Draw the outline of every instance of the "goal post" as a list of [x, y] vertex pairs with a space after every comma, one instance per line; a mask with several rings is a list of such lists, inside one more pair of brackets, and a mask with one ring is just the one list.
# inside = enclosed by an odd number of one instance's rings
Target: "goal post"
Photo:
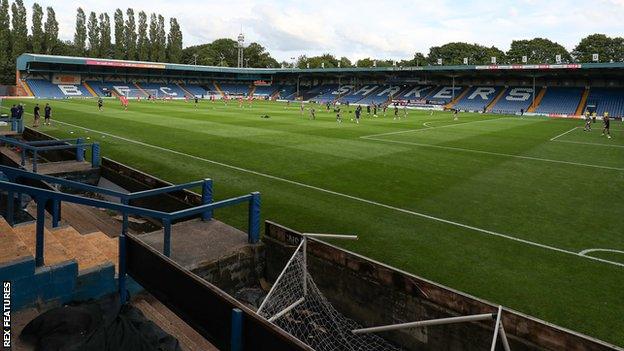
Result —
[[118, 94], [126, 97], [127, 98], [147, 98], [150, 96], [153, 98], [160, 98], [162, 94], [161, 95], [158, 89], [132, 89], [128, 88], [130, 89], [116, 89], [116, 90]]

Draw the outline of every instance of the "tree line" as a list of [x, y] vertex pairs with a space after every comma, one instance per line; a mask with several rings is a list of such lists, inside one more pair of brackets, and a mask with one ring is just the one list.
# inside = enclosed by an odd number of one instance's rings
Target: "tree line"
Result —
[[27, 24], [27, 11], [22, 0], [14, 0], [9, 6], [9, 0], [0, 0], [0, 83], [11, 84], [15, 82], [15, 70], [16, 58], [23, 53], [45, 54], [149, 61], [178, 63], [182, 61], [183, 40], [181, 28], [176, 18], [169, 18], [168, 34], [166, 30], [165, 19], [162, 15], [153, 13], [148, 16], [143, 10], [136, 14], [132, 7], [125, 10], [116, 9], [111, 20], [109, 13], [99, 13], [91, 12], [87, 15], [82, 8], [77, 8], [74, 36], [73, 40], [63, 41], [58, 38], [59, 26], [54, 9], [48, 6], [45, 11], [45, 21], [43, 9], [38, 3], [34, 3], [31, 10], [31, 28]]
[[[360, 67], [417, 66], [435, 65], [441, 61], [445, 65], [463, 65], [467, 59], [468, 64], [483, 65], [491, 64], [491, 58], [496, 57], [497, 64], [521, 64], [525, 55], [527, 64], [556, 63], [556, 56], [561, 54], [561, 63], [593, 62], [593, 54], [599, 54], [599, 62], [624, 62], [624, 37], [609, 37], [603, 34], [592, 34], [582, 39], [571, 52], [560, 44], [544, 38], [536, 38], [528, 40], [513, 40], [507, 53], [494, 46], [490, 47], [462, 42], [453, 42], [439, 46], [431, 47], [427, 56], [418, 52], [410, 60], [393, 60], [366, 58], [360, 59], [353, 63], [345, 57], [338, 58], [330, 54], [310, 57], [303, 55], [299, 57], [294, 64], [297, 68], [344, 67]], [[282, 62], [286, 67], [290, 67], [294, 63]]]
[[[218, 39], [210, 43], [183, 48], [182, 32], [176, 18], [170, 18], [167, 32], [165, 18], [159, 14], [140, 11], [137, 15], [133, 9], [116, 9], [112, 17], [107, 13], [86, 12], [81, 8], [77, 9], [73, 40], [62, 41], [58, 38], [59, 26], [54, 9], [50, 6], [44, 10], [38, 3], [34, 3], [31, 10], [31, 28], [27, 26], [27, 11], [22, 0], [0, 0], [0, 83], [11, 84], [15, 81], [15, 63], [17, 57], [25, 52], [86, 57], [103, 58], [235, 67], [237, 63], [237, 41], [226, 38]], [[305, 55], [299, 56], [294, 62], [278, 61], [260, 44], [254, 42], [244, 47], [244, 67], [295, 67], [302, 68], [362, 67], [413, 66], [435, 65], [441, 61], [445, 65], [462, 65], [467, 60], [468, 64], [491, 64], [491, 57], [496, 57], [498, 64], [513, 64], [524, 63], [524, 56], [528, 64], [555, 63], [555, 59], [559, 54], [562, 63], [591, 62], [594, 54], [598, 54], [601, 62], [624, 62], [624, 37], [609, 37], [603, 34], [592, 34], [582, 39], [571, 52], [560, 44], [544, 38], [536, 38], [528, 40], [513, 40], [507, 52], [498, 48], [461, 42], [454, 42], [429, 48], [428, 56], [418, 52], [410, 59], [398, 60], [363, 58], [353, 62], [346, 57], [338, 58], [330, 54], [309, 57]]]

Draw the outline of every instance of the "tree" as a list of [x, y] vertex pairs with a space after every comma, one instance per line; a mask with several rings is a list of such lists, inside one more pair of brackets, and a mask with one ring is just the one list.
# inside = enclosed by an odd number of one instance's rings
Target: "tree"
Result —
[[113, 57], [116, 59], [124, 59], [126, 55], [125, 38], [124, 29], [125, 31], [124, 24], [123, 13], [120, 8], [115, 10], [114, 17], [114, 35], [115, 39], [114, 52]]
[[137, 60], [137, 38], [135, 21], [135, 17], [133, 9], [128, 8], [126, 12], [126, 18], [124, 32], [125, 39], [124, 41], [126, 50], [126, 54], [125, 58], [131, 60]]
[[422, 66], [428, 64], [428, 60], [427, 59], [422, 53], [418, 52], [416, 52], [413, 59], [409, 60], [402, 60], [397, 64], [400, 66], [407, 67]]
[[149, 41], [147, 35], [147, 16], [144, 11], [139, 12], [138, 31], [137, 44], [138, 56], [138, 60], [145, 61], [149, 60], [150, 51], [149, 50]]
[[581, 40], [572, 53], [576, 61], [581, 62], [593, 62], [593, 54], [598, 54], [600, 62], [620, 61], [624, 60], [622, 44], [622, 38], [610, 38], [603, 34], [592, 34]]
[[27, 13], [22, 0], [15, 0], [11, 6], [12, 38], [12, 59], [10, 66], [14, 67], [15, 59], [20, 55], [27, 51], [27, 47], [28, 33], [26, 19]]
[[75, 48], [75, 54], [79, 56], [84, 56], [86, 52], [86, 40], [87, 36], [86, 21], [86, 16], [82, 8], [79, 7], [77, 10], [75, 30], [73, 45]]
[[46, 7], [46, 21], [44, 27], [45, 49], [47, 54], [53, 54], [57, 53], [55, 50], [57, 45], [59, 41], [58, 36], [59, 27], [58, 22], [56, 19], [55, 12], [52, 7]]
[[154, 62], [159, 54], [158, 51], [158, 20], [156, 14], [152, 13], [150, 16], [149, 31], [149, 59]]
[[338, 66], [339, 60], [332, 55], [327, 53], [320, 56], [308, 57], [304, 56], [300, 56], [296, 62], [296, 66], [300, 68], [307, 68], [309, 64], [309, 68], [320, 68], [324, 66], [326, 68], [333, 68]]
[[533, 64], [546, 63], [553, 63], [556, 59], [556, 55], [561, 55], [562, 61], [565, 62], [571, 62], [572, 58], [568, 51], [561, 45], [544, 38], [536, 38], [529, 40], [514, 40], [511, 44], [510, 49], [507, 53], [507, 59], [512, 63], [522, 63], [522, 57], [527, 55], [527, 63]]
[[432, 63], [436, 63], [441, 58], [444, 65], [462, 65], [464, 58], [468, 58], [469, 64], [491, 64], [491, 57], [496, 57], [498, 62], [505, 62], [505, 53], [499, 49], [493, 46], [489, 48], [478, 44], [471, 44], [460, 42], [453, 42], [437, 47], [430, 48], [430, 52], [427, 60]]
[[87, 27], [88, 33], [89, 46], [88, 53], [90, 57], [98, 57], [100, 52], [100, 33], [98, 21], [95, 12], [91, 12], [89, 16]]
[[340, 63], [340, 67], [342, 68], [351, 67], [353, 66], [351, 61], [346, 57], [341, 57], [339, 61]]
[[279, 63], [273, 58], [271, 56], [261, 44], [253, 42], [243, 49], [243, 54], [245, 62], [245, 66], [251, 67], [266, 68], [274, 68], [279, 67]]
[[8, 84], [12, 83], [12, 71], [13, 71], [9, 65], [11, 53], [11, 42], [9, 6], [8, 0], [3, 0], [0, 4], [0, 83]]
[[179, 25], [176, 18], [170, 18], [170, 27], [167, 44], [167, 60], [172, 63], [180, 63], [182, 58], [183, 40], [182, 33]]
[[[165, 18], [161, 15], [157, 15], [157, 31], [156, 44], [157, 52], [156, 57], [152, 59], [157, 62], [165, 62], [167, 58], [166, 52], [167, 44], [167, 37], [165, 29]], [[154, 43], [151, 44], [154, 45]]]
[[31, 31], [32, 35], [31, 39], [32, 53], [42, 53], [44, 45], [43, 22], [43, 9], [38, 3], [34, 3], [32, 9], [32, 22]]
[[107, 13], [103, 13], [99, 15], [100, 38], [100, 47], [99, 49], [100, 57], [107, 58], [111, 58], [112, 54], [111, 49], [112, 46], [111, 41], [111, 29], [110, 18]]

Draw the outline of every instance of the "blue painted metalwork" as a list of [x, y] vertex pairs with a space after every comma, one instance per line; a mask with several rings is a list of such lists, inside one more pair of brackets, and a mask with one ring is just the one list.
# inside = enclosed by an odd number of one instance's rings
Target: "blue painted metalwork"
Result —
[[56, 199], [52, 199], [52, 227], [56, 229], [59, 225], [61, 214], [61, 205], [60, 201]]
[[249, 222], [248, 227], [248, 239], [249, 243], [254, 244], [259, 241], [260, 231], [260, 209], [261, 201], [259, 192], [252, 192], [249, 204], [249, 213], [248, 218]]
[[[126, 194], [96, 187], [81, 183], [33, 173], [5, 166], [0, 166], [0, 171], [6, 174], [11, 181], [0, 181], [0, 190], [6, 191], [9, 195], [9, 201], [14, 198], [14, 194], [27, 194], [34, 198], [37, 204], [36, 241], [35, 265], [40, 266], [44, 265], [44, 242], [45, 206], [48, 201], [52, 201], [53, 221], [53, 226], [57, 226], [60, 219], [60, 206], [63, 201], [88, 206], [121, 212], [124, 218], [119, 243], [119, 291], [123, 302], [127, 299], [126, 284], [126, 235], [128, 231], [128, 215], [134, 215], [162, 220], [164, 230], [163, 251], [166, 256], [171, 256], [171, 228], [173, 220], [211, 213], [216, 209], [231, 206], [247, 202], [249, 207], [249, 242], [254, 243], [259, 239], [260, 217], [260, 193], [256, 192], [250, 194], [215, 202], [208, 202], [198, 206], [169, 213], [161, 211], [138, 207], [129, 205], [129, 199], [150, 196], [202, 185], [202, 189], [206, 189], [206, 196], [202, 196], [202, 201], [208, 200], [212, 201], [212, 181], [208, 179], [201, 181], [165, 187], [131, 194]], [[107, 194], [120, 197], [121, 203], [112, 202], [18, 184], [13, 182], [21, 177], [48, 182], [84, 190]]]
[[95, 168], [99, 167], [101, 162], [100, 151], [100, 145], [97, 143], [93, 143], [91, 147], [92, 147], [91, 158], [92, 167]]
[[84, 160], [85, 150], [85, 146], [84, 141], [82, 138], [78, 138], [76, 144], [76, 161], [81, 162], [85, 161]]
[[48, 199], [42, 195], [36, 197], [37, 212], [36, 225], [36, 238], [35, 253], [36, 251], [35, 260], [36, 266], [44, 266], [44, 235], [45, 213], [45, 205]]
[[[202, 204], [209, 204], [213, 202], [213, 183], [211, 179], [206, 179], [203, 181], [202, 188]], [[202, 220], [204, 221], [208, 221], [212, 219], [213, 214], [212, 210], [209, 210], [202, 213]]]
[[231, 316], [231, 328], [230, 351], [243, 351], [242, 339], [243, 341], [243, 314], [241, 310], [237, 308], [233, 308]]
[[[85, 148], [89, 146], [93, 147], [94, 144], [85, 144], [81, 138], [75, 139], [75, 144], [55, 145], [47, 145], [50, 144], [55, 144], [51, 141], [33, 141], [29, 142], [16, 140], [16, 139], [3, 136], [0, 136], [0, 143], [3, 143], [15, 146], [21, 148], [21, 165], [25, 166], [26, 163], [27, 151], [31, 151], [33, 154], [33, 172], [37, 173], [38, 165], [38, 153], [45, 151], [76, 149], [76, 161], [84, 161]], [[96, 160], [92, 154], [92, 164], [99, 164], [99, 159]], [[74, 142], [74, 139], [67, 139], [68, 142]], [[99, 157], [99, 152], [97, 156]]]

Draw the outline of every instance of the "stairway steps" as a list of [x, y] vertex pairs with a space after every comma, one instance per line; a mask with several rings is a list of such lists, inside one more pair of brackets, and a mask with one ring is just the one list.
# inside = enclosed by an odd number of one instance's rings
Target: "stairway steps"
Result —
[[66, 249], [71, 257], [75, 259], [78, 263], [79, 272], [80, 271], [104, 264], [109, 261], [105, 255], [97, 248], [89, 242], [86, 238], [71, 227], [66, 227], [51, 231], [52, 236], [56, 238]]
[[23, 257], [33, 256], [25, 244], [16, 234], [11, 226], [0, 216], [0, 264], [10, 262]]
[[115, 270], [118, 274], [118, 260], [119, 256], [118, 252], [119, 246], [119, 238], [111, 238], [105, 234], [101, 232], [95, 232], [90, 234], [84, 235], [84, 238], [100, 251], [111, 263], [115, 264]]
[[[72, 256], [68, 250], [47, 230], [44, 230], [44, 265], [53, 265], [70, 260]], [[26, 246], [32, 255], [36, 256], [36, 224], [33, 223], [14, 227], [13, 230], [16, 234]]]

